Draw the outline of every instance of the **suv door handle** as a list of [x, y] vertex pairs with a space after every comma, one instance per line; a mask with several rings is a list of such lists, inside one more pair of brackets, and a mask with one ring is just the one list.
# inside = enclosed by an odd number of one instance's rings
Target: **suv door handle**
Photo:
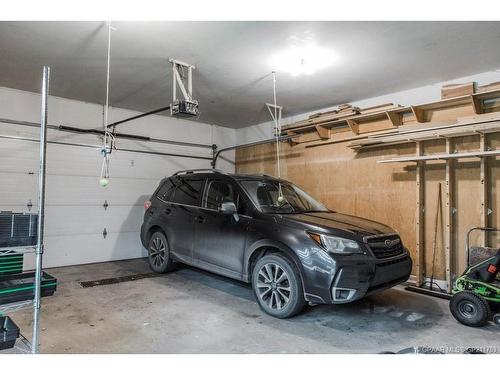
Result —
[[199, 223], [203, 223], [205, 222], [205, 218], [202, 216], [197, 216], [196, 218], [195, 216], [195, 221], [197, 221]]
[[171, 213], [171, 209], [170, 208], [166, 208], [164, 211], [164, 213], [168, 215], [169, 214]]

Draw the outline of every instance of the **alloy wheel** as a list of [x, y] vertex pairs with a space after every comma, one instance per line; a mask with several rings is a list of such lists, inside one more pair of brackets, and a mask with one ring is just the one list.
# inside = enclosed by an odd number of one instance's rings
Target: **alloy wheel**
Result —
[[166, 247], [162, 239], [157, 237], [151, 241], [151, 243], [149, 249], [150, 254], [149, 255], [151, 259], [154, 266], [159, 267], [165, 262], [166, 258]]
[[290, 279], [288, 274], [282, 267], [275, 263], [267, 263], [261, 267], [258, 273], [257, 284], [258, 297], [272, 310], [282, 310], [289, 304], [292, 291], [290, 284]]

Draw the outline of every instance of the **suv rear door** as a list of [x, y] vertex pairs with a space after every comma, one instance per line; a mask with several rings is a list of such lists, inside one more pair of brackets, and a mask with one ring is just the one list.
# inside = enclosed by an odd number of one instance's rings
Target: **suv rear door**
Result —
[[175, 186], [168, 201], [163, 208], [164, 212], [162, 214], [165, 218], [166, 223], [165, 228], [167, 237], [171, 250], [179, 259], [190, 263], [193, 257], [194, 227], [194, 219], [199, 213], [199, 207], [204, 184], [204, 178], [197, 176], [175, 176], [170, 179]]
[[[248, 205], [236, 184], [226, 179], [209, 178], [206, 183], [199, 215], [195, 219], [195, 232], [194, 255], [196, 264], [203, 268], [233, 277], [241, 278], [243, 266], [243, 260], [246, 243], [246, 237], [247, 227], [251, 218], [248, 211]], [[238, 221], [231, 215], [221, 214], [219, 210], [221, 202], [232, 202], [237, 206], [239, 215]]]

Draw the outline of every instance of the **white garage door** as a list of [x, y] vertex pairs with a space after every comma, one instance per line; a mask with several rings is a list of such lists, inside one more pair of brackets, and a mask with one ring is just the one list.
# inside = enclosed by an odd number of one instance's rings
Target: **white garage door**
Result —
[[[46, 209], [45, 244], [44, 267], [61, 266], [141, 257], [146, 255], [140, 241], [139, 234], [144, 211], [143, 204], [154, 190], [161, 179], [177, 170], [187, 168], [208, 168], [208, 161], [204, 160], [187, 159], [121, 151], [114, 151], [111, 158], [110, 170], [111, 176], [110, 184], [106, 188], [100, 187], [98, 183], [102, 159], [95, 148], [54, 144], [49, 144], [47, 150]], [[30, 201], [34, 204], [30, 212], [36, 212], [39, 153], [39, 144], [35, 142], [0, 138], [0, 210], [27, 211], [27, 205]], [[30, 260], [25, 264], [25, 268], [32, 268], [32, 257], [25, 257]], [[109, 206], [104, 208], [105, 200]], [[104, 229], [108, 235], [103, 235]]]

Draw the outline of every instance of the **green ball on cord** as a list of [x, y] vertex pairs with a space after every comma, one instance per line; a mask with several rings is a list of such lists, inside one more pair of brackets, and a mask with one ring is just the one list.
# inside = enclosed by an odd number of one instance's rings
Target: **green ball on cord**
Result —
[[106, 187], [109, 183], [109, 179], [105, 178], [101, 178], [99, 181], [100, 186], [102, 187]]

